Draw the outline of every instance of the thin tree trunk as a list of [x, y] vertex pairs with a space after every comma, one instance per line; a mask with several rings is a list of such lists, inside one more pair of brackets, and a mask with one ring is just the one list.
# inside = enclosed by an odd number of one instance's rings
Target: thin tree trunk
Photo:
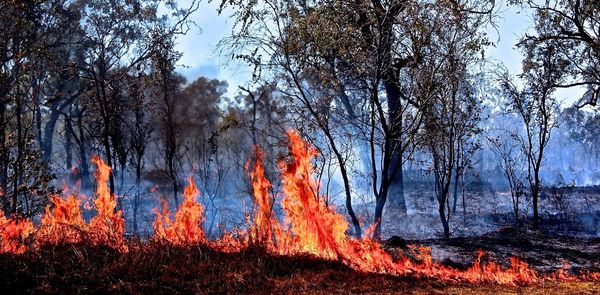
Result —
[[[8, 128], [8, 122], [6, 122], [6, 104], [3, 100], [0, 105], [0, 194], [3, 195], [7, 193], [8, 175], [8, 161], [9, 157], [6, 142], [7, 137], [6, 131]], [[2, 200], [6, 200], [6, 198], [2, 198]]]
[[72, 132], [71, 134], [72, 127], [69, 118], [65, 118], [65, 126], [66, 124], [65, 133], [65, 143], [64, 147], [66, 156], [66, 169], [69, 170], [73, 168], [72, 155]]
[[384, 194], [380, 194], [380, 196], [376, 198], [376, 203], [374, 215], [374, 221], [376, 224], [373, 236], [375, 240], [376, 239], [381, 239], [382, 231], [382, 220], [383, 210], [385, 206], [387, 196], [387, 192], [384, 196]]
[[460, 176], [458, 172], [456, 172], [455, 175], [454, 183], [453, 196], [453, 205], [452, 212], [455, 213], [456, 213], [457, 204], [458, 196], [458, 188]]
[[438, 208], [440, 219], [442, 223], [444, 232], [444, 237], [445, 239], [449, 239], [450, 235], [449, 225], [445, 212], [445, 202], [439, 202], [439, 206]]
[[22, 161], [23, 153], [25, 146], [25, 140], [23, 139], [22, 112], [22, 98], [19, 92], [17, 86], [16, 105], [15, 111], [16, 123], [16, 146], [17, 148], [15, 160], [15, 164], [13, 167], [13, 185], [12, 204], [11, 213], [16, 215], [17, 210], [19, 191], [20, 182], [22, 174], [23, 169], [23, 165]]
[[48, 121], [44, 127], [43, 135], [43, 139], [41, 143], [42, 151], [42, 160], [47, 162], [51, 161], [53, 150], [53, 139], [55, 127], [60, 115], [59, 111], [54, 110], [54, 106], [48, 117]]
[[137, 236], [138, 232], [138, 213], [140, 198], [141, 175], [141, 159], [140, 155], [138, 155], [136, 161], [136, 193], [134, 198], [133, 207], [133, 224], [134, 232]]
[[540, 190], [540, 186], [539, 182], [540, 182], [538, 169], [534, 169], [534, 185], [532, 189], [533, 209], [533, 225], [536, 229], [539, 225], [539, 217], [538, 202]]

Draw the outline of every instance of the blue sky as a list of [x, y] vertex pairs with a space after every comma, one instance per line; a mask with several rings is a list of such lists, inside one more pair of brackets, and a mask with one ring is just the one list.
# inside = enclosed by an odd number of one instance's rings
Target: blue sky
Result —
[[[225, 11], [221, 16], [216, 11], [221, 0], [213, 0], [212, 2], [202, 1], [199, 10], [193, 15], [193, 19], [201, 29], [194, 28], [186, 35], [179, 38], [177, 48], [183, 54], [178, 71], [191, 81], [200, 76], [224, 80], [229, 83], [228, 96], [234, 96], [238, 91], [238, 85], [245, 85], [251, 76], [251, 69], [243, 64], [227, 64], [226, 59], [220, 56], [216, 47], [219, 41], [231, 33], [234, 20], [230, 18], [231, 10]], [[502, 61], [512, 74], [520, 73], [522, 56], [515, 46], [519, 38], [526, 32], [531, 29], [531, 18], [530, 13], [526, 11], [520, 12], [518, 7], [501, 5], [502, 18], [498, 20], [498, 30], [488, 29], [489, 38], [495, 43], [496, 47], [491, 47], [485, 52], [489, 58], [496, 61]], [[570, 104], [578, 99], [584, 93], [576, 88], [557, 91], [558, 98], [566, 104]], [[182, 7], [188, 4], [189, 0], [178, 1]]]
[[[227, 60], [219, 55], [217, 49], [217, 45], [219, 41], [230, 34], [233, 26], [234, 20], [230, 18], [231, 10], [227, 10], [221, 16], [216, 12], [221, 0], [216, 0], [209, 3], [203, 0], [200, 5], [200, 9], [192, 16], [199, 28], [192, 28], [187, 35], [179, 37], [177, 45], [177, 50], [183, 53], [178, 70], [181, 73], [190, 81], [200, 76], [227, 81], [229, 84], [228, 95], [232, 96], [236, 94], [238, 85], [244, 85], [251, 77], [251, 70], [247, 65], [232, 63], [227, 64]], [[189, 0], [178, 1], [183, 8], [188, 4]]]

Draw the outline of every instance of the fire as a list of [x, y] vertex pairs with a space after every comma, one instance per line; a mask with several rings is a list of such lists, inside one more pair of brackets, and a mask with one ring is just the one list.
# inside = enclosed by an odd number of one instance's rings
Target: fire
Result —
[[37, 234], [36, 245], [46, 244], [75, 243], [82, 242], [84, 238], [95, 245], [102, 245], [111, 247], [119, 250], [126, 251], [127, 247], [123, 239], [124, 228], [125, 223], [122, 214], [121, 210], [116, 211], [116, 203], [115, 196], [110, 194], [107, 183], [112, 169], [107, 165], [98, 157], [94, 156], [92, 160], [97, 167], [95, 175], [97, 182], [96, 198], [93, 203], [97, 213], [88, 224], [84, 221], [81, 212], [81, 202], [75, 195], [71, 195], [63, 201], [58, 195], [51, 198], [51, 204], [45, 208], [45, 213], [41, 221], [42, 225]]
[[204, 207], [196, 201], [199, 191], [192, 177], [188, 177], [188, 184], [184, 190], [184, 199], [174, 216], [174, 220], [169, 219], [170, 213], [168, 209], [168, 205], [164, 202], [162, 212], [155, 209], [156, 218], [153, 224], [155, 238], [176, 245], [186, 245], [202, 243], [206, 241], [201, 225], [204, 220], [203, 213]]
[[252, 241], [256, 244], [264, 247], [272, 251], [277, 252], [276, 243], [283, 244], [289, 240], [282, 230], [281, 225], [275, 216], [273, 211], [274, 205], [272, 202], [273, 199], [270, 192], [272, 186], [269, 180], [265, 177], [263, 163], [264, 154], [259, 147], [255, 147], [255, 152], [256, 158], [254, 164], [254, 169], [250, 171], [250, 161], [246, 165], [246, 169], [251, 179], [255, 206], [253, 224], [250, 232]]
[[126, 250], [126, 246], [123, 240], [123, 235], [125, 228], [125, 222], [122, 216], [122, 210], [116, 210], [116, 197], [110, 193], [108, 186], [108, 182], [111, 171], [111, 167], [105, 164], [99, 156], [93, 156], [92, 161], [97, 167], [95, 174], [97, 181], [96, 198], [94, 201], [94, 206], [97, 212], [96, 216], [91, 219], [89, 225], [89, 231], [95, 235], [95, 244], [109, 245], [122, 250]]
[[[273, 255], [290, 255], [307, 254], [325, 259], [339, 261], [359, 271], [440, 279], [445, 281], [484, 282], [510, 285], [536, 283], [546, 280], [570, 281], [575, 280], [600, 280], [600, 273], [585, 273], [580, 276], [567, 274], [568, 265], [549, 276], [543, 276], [530, 269], [527, 263], [517, 258], [510, 258], [510, 267], [504, 267], [494, 261], [482, 251], [478, 251], [471, 267], [465, 270], [458, 270], [435, 262], [428, 247], [414, 246], [409, 249], [410, 254], [394, 258], [379, 242], [369, 238], [357, 239], [345, 235], [349, 225], [346, 218], [325, 203], [315, 176], [311, 162], [317, 151], [294, 131], [288, 131], [290, 159], [278, 161], [282, 179], [282, 198], [273, 196], [271, 182], [266, 178], [263, 164], [264, 154], [260, 148], [255, 148], [256, 159], [246, 164], [253, 190], [254, 212], [247, 215], [248, 229], [236, 229], [213, 241], [206, 237], [202, 227], [204, 208], [198, 201], [199, 191], [192, 177], [188, 178], [183, 201], [172, 215], [165, 201], [161, 210], [155, 209], [154, 234], [152, 240], [176, 246], [192, 246], [201, 244], [222, 252], [237, 252], [252, 246], [261, 247]], [[122, 211], [118, 210], [114, 194], [110, 194], [107, 184], [111, 169], [97, 156], [91, 160], [98, 166], [95, 175], [98, 183], [94, 205], [97, 214], [87, 224], [81, 215], [81, 200], [73, 194], [62, 200], [58, 195], [51, 198], [52, 205], [47, 206], [41, 220], [41, 226], [36, 230], [30, 220], [6, 218], [0, 210], [0, 252], [18, 254], [25, 252], [30, 247], [36, 247], [43, 244], [78, 243], [88, 242], [94, 245], [108, 246], [121, 251], [129, 251], [123, 236], [125, 229]], [[274, 212], [277, 205], [281, 206], [284, 216], [281, 222]]]
[[406, 258], [394, 261], [389, 253], [382, 249], [379, 242], [369, 239], [356, 240], [348, 238], [345, 233], [348, 228], [348, 223], [345, 218], [326, 205], [319, 193], [319, 185], [314, 176], [311, 161], [317, 154], [316, 150], [302, 139], [296, 131], [288, 131], [291, 160], [279, 162], [282, 177], [284, 197], [281, 204], [285, 214], [283, 229], [272, 213], [271, 197], [269, 193], [270, 183], [265, 177], [262, 164], [263, 154], [258, 148], [254, 169], [250, 174], [252, 181], [256, 206], [253, 229], [258, 240], [275, 254], [290, 254], [305, 253], [328, 259], [339, 260], [360, 271], [384, 273], [399, 275], [411, 273], [421, 276], [455, 280], [494, 282], [508, 284], [531, 282], [538, 280], [534, 272], [529, 269], [527, 264], [515, 258], [511, 260], [512, 268], [504, 269], [493, 262], [481, 263], [483, 252], [478, 253], [478, 257], [471, 268], [465, 272], [458, 271], [433, 262], [429, 248], [419, 247], [417, 251], [420, 263], [415, 263]]
[[325, 205], [323, 201], [319, 196], [319, 186], [313, 177], [311, 159], [318, 154], [315, 149], [302, 140], [299, 134], [294, 131], [288, 131], [289, 147], [292, 160], [288, 162], [280, 161], [279, 165], [282, 173], [284, 198], [282, 202], [282, 206], [286, 214], [285, 222], [289, 224], [294, 235], [292, 242], [296, 249], [289, 250], [298, 250], [325, 258], [335, 259], [339, 257], [344, 244], [347, 240], [345, 234], [348, 224], [344, 217], [336, 213]]
[[58, 244], [61, 243], [77, 243], [82, 241], [83, 237], [82, 235], [87, 226], [81, 214], [79, 198], [71, 194], [67, 199], [63, 200], [58, 196], [51, 197], [52, 206], [48, 205], [45, 209], [45, 213], [41, 220], [42, 226], [37, 234], [37, 240], [46, 243]]
[[29, 220], [16, 218], [17, 219], [7, 218], [2, 210], [0, 210], [0, 253], [9, 253], [18, 254], [23, 253], [26, 249], [24, 242], [34, 231], [34, 226]]

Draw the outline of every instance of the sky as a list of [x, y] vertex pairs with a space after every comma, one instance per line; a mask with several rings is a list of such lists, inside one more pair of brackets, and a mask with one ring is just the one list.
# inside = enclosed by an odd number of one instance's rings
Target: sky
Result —
[[[244, 64], [228, 62], [228, 59], [219, 55], [217, 45], [219, 41], [231, 33], [235, 21], [230, 17], [232, 10], [226, 10], [221, 16], [216, 12], [221, 0], [214, 0], [210, 2], [202, 1], [199, 10], [191, 17], [200, 28], [193, 28], [185, 35], [178, 38], [177, 50], [183, 53], [178, 69], [190, 82], [200, 76], [228, 81], [229, 85], [227, 95], [231, 97], [238, 93], [238, 85], [245, 85], [251, 79], [251, 68]], [[503, 16], [497, 20], [497, 29], [488, 28], [488, 35], [495, 46], [487, 49], [485, 54], [493, 61], [502, 61], [511, 73], [516, 75], [521, 72], [521, 62], [523, 57], [515, 46], [519, 38], [532, 29], [531, 25], [532, 21], [531, 12], [521, 11], [518, 7], [501, 4], [500, 10]], [[584, 92], [580, 89], [560, 89], [557, 93], [558, 99], [565, 105], [570, 105], [581, 97]], [[180, 0], [179, 4], [184, 8], [191, 0]]]
[[[183, 53], [179, 64], [178, 71], [186, 77], [189, 83], [200, 76], [227, 81], [229, 84], [227, 96], [231, 96], [237, 94], [239, 85], [245, 85], [250, 79], [252, 74], [251, 68], [246, 65], [229, 61], [228, 59], [219, 55], [217, 46], [219, 41], [231, 34], [234, 22], [234, 19], [228, 17], [232, 14], [232, 10], [227, 10], [220, 16], [217, 11], [220, 0], [214, 0], [210, 2], [202, 1], [198, 10], [192, 17], [193, 21], [197, 24], [198, 28], [192, 28], [186, 35], [180, 36], [175, 49]], [[187, 0], [179, 1], [180, 6], [184, 7], [191, 1]]]

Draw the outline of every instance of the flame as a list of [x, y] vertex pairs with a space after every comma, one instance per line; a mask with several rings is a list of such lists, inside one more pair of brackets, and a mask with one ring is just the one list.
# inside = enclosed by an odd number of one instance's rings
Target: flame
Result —
[[255, 203], [253, 224], [250, 231], [252, 242], [274, 252], [277, 252], [276, 242], [283, 244], [290, 239], [288, 234], [283, 232], [281, 225], [278, 220], [274, 215], [272, 200], [274, 200], [270, 192], [272, 186], [270, 182], [265, 176], [264, 167], [262, 163], [264, 158], [264, 154], [260, 147], [254, 146], [256, 157], [253, 170], [249, 170], [250, 162], [246, 162], [246, 167], [252, 183], [254, 204]]
[[282, 176], [284, 197], [281, 204], [285, 214], [284, 227], [288, 230], [282, 230], [276, 218], [273, 218], [269, 192], [270, 183], [264, 176], [264, 169], [262, 165], [263, 154], [258, 148], [254, 171], [250, 172], [256, 206], [253, 228], [258, 240], [275, 254], [291, 254], [304, 253], [327, 259], [340, 260], [356, 270], [400, 275], [412, 273], [419, 276], [476, 282], [482, 281], [509, 284], [537, 281], [535, 273], [529, 269], [527, 264], [515, 258], [511, 260], [512, 268], [504, 269], [494, 262], [481, 263], [484, 252], [479, 252], [473, 266], [465, 272], [458, 271], [433, 262], [429, 247], [417, 247], [417, 257], [420, 263], [415, 263], [404, 257], [394, 261], [390, 254], [383, 249], [380, 243], [368, 238], [360, 240], [348, 238], [345, 233], [349, 225], [345, 218], [326, 205], [323, 197], [319, 196], [319, 185], [313, 176], [311, 159], [318, 154], [314, 147], [305, 142], [296, 131], [291, 130], [287, 133], [289, 140], [290, 161], [279, 161]]
[[125, 228], [125, 224], [121, 210], [116, 211], [116, 201], [114, 195], [110, 194], [107, 183], [112, 169], [107, 165], [99, 157], [95, 156], [91, 160], [97, 167], [95, 175], [97, 182], [96, 198], [93, 203], [97, 213], [87, 225], [81, 214], [81, 202], [75, 195], [71, 195], [63, 201], [58, 195], [51, 198], [51, 204], [45, 208], [45, 213], [41, 221], [42, 225], [37, 235], [36, 243], [38, 246], [42, 244], [78, 243], [83, 241], [84, 237], [90, 241], [93, 245], [101, 245], [108, 246], [123, 251], [127, 251], [127, 247], [123, 239], [123, 235]]
[[52, 207], [51, 205], [46, 206], [44, 215], [41, 220], [42, 226], [37, 234], [37, 240], [46, 243], [56, 244], [63, 243], [77, 243], [82, 241], [83, 237], [82, 235], [87, 226], [81, 214], [80, 206], [80, 202], [75, 195], [70, 195], [67, 199], [63, 200], [58, 195], [51, 198]]
[[112, 246], [119, 249], [126, 250], [126, 246], [123, 240], [123, 235], [125, 228], [125, 224], [121, 210], [116, 210], [117, 205], [115, 196], [110, 193], [108, 186], [109, 177], [112, 170], [110, 166], [106, 165], [102, 159], [97, 156], [93, 156], [92, 161], [97, 167], [95, 175], [97, 181], [96, 198], [93, 203], [97, 213], [90, 221], [89, 226], [89, 231], [95, 235], [94, 240], [95, 244], [100, 244]]
[[174, 215], [174, 220], [169, 219], [170, 214], [167, 203], [163, 203], [163, 207], [162, 212], [155, 209], [156, 218], [153, 224], [155, 238], [176, 245], [186, 245], [202, 243], [206, 242], [203, 230], [201, 225], [204, 220], [203, 213], [204, 207], [196, 201], [199, 191], [192, 177], [188, 177], [188, 184], [184, 190], [184, 199]]
[[0, 210], [0, 253], [8, 253], [19, 254], [25, 252], [27, 248], [26, 247], [25, 242], [34, 231], [34, 226], [29, 220], [17, 218], [7, 218], [2, 210]]
[[336, 213], [325, 205], [323, 201], [319, 196], [319, 186], [313, 177], [311, 159], [317, 155], [317, 151], [303, 140], [297, 132], [288, 130], [289, 143], [288, 147], [293, 161], [279, 161], [283, 181], [283, 187], [284, 197], [282, 201], [282, 206], [286, 215], [285, 222], [289, 224], [294, 235], [292, 242], [296, 249], [290, 249], [312, 254], [325, 258], [335, 259], [339, 257], [342, 246], [346, 241], [345, 232], [349, 225], [344, 217]]

